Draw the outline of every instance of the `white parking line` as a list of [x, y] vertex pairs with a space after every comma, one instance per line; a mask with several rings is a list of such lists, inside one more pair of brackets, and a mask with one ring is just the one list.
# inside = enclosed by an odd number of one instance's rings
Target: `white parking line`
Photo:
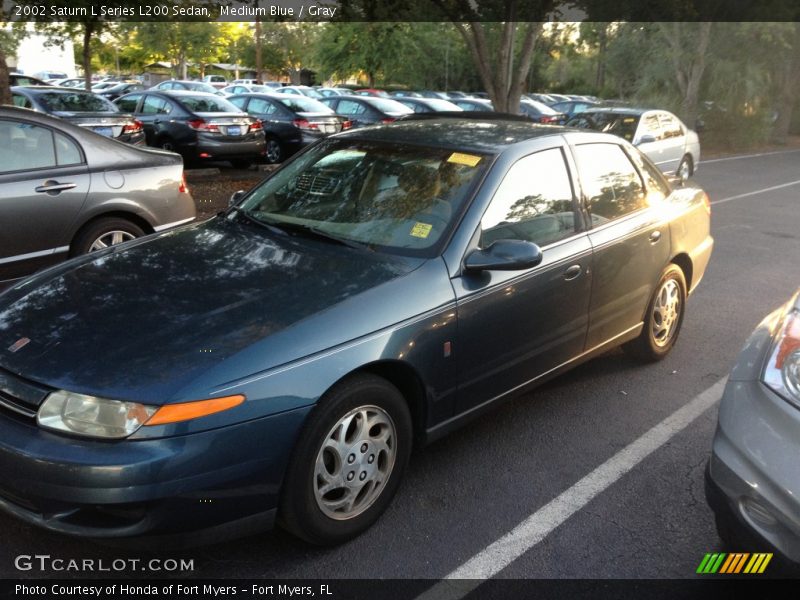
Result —
[[459, 600], [479, 586], [483, 580], [491, 578], [542, 540], [574, 514], [694, 421], [721, 398], [727, 377], [718, 381], [619, 452], [564, 492], [531, 515], [500, 539], [494, 542], [449, 574], [440, 582], [419, 596], [416, 600]]
[[734, 200], [759, 194], [784, 188], [800, 184], [800, 180], [797, 180], [790, 182], [753, 191], [712, 201], [710, 204], [713, 205], [724, 203]]
[[705, 165], [713, 163], [735, 160], [782, 154], [800, 152], [800, 149], [793, 149], [791, 150], [784, 150], [761, 153], [732, 156], [706, 160], [701, 160], [699, 165]]

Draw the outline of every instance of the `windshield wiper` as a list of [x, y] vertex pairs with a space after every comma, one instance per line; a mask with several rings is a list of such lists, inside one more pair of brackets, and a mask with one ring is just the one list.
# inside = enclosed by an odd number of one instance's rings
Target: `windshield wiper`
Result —
[[281, 228], [278, 227], [273, 223], [261, 220], [254, 216], [248, 211], [238, 206], [234, 205], [229, 208], [228, 211], [221, 214], [228, 215], [232, 213], [236, 213], [246, 218], [250, 222], [267, 229], [273, 233], [284, 236], [289, 234]]
[[270, 225], [283, 230], [321, 239], [359, 250], [374, 251], [371, 247], [365, 244], [348, 239], [315, 227], [303, 224], [273, 220], [269, 220]]

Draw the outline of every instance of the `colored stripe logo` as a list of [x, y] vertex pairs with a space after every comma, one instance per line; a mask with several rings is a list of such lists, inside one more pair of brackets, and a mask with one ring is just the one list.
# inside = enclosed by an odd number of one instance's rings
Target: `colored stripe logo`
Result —
[[696, 571], [699, 574], [763, 574], [772, 557], [774, 553], [706, 553]]

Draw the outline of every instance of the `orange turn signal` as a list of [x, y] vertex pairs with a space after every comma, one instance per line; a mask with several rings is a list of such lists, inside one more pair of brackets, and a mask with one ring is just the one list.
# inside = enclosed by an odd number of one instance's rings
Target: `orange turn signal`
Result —
[[171, 423], [189, 420], [209, 415], [235, 407], [245, 401], [245, 395], [234, 395], [225, 397], [161, 406], [145, 424], [145, 426], [161, 425]]

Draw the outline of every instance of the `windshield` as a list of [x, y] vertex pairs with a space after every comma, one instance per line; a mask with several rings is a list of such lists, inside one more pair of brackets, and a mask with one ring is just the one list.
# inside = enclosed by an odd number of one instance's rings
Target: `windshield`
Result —
[[596, 130], [617, 135], [630, 142], [632, 141], [636, 131], [640, 117], [640, 115], [612, 113], [591, 113], [590, 116]]
[[252, 192], [240, 208], [251, 217], [272, 225], [305, 226], [335, 237], [394, 253], [415, 256], [433, 256], [455, 221], [464, 203], [490, 161], [485, 155], [455, 152], [451, 150], [355, 140], [330, 140], [316, 146], [282, 169]]
[[40, 102], [44, 105], [47, 110], [57, 112], [63, 111], [74, 112], [117, 112], [117, 107], [105, 99], [99, 96], [90, 93], [68, 92], [64, 93], [58, 92], [46, 92], [39, 96]]

